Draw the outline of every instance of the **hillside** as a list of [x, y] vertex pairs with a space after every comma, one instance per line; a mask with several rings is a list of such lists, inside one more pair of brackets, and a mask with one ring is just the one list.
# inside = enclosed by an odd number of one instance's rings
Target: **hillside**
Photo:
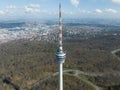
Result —
[[[95, 88], [90, 86], [90, 85], [87, 84], [75, 77], [74, 76], [64, 75], [64, 90], [81, 90], [79, 89], [88, 90], [97, 90]], [[45, 81], [34, 87], [31, 87], [33, 88], [29, 90], [58, 90], [58, 77], [53, 77], [55, 78], [51, 78]]]
[[[30, 89], [35, 83], [57, 72], [58, 71], [56, 59], [55, 61], [55, 54], [57, 47], [57, 42], [45, 42], [39, 41], [19, 40], [15, 40], [10, 42], [6, 43], [0, 45], [0, 72], [1, 82], [6, 79], [11, 82], [6, 85], [0, 84], [0, 88], [3, 90], [3, 88], [11, 88], [15, 86], [16, 87], [20, 89], [17, 89], [18, 90]], [[96, 74], [96, 76], [91, 76], [92, 80], [89, 80], [96, 84], [106, 88], [109, 86], [120, 85], [120, 72], [120, 60], [111, 53], [111, 51], [120, 48], [120, 40], [119, 36], [103, 36], [105, 37], [100, 37], [83, 40], [79, 39], [68, 39], [64, 40], [64, 50], [66, 50], [67, 54], [66, 63], [65, 61], [64, 68], [65, 70], [70, 69], [78, 70], [92, 74]], [[69, 77], [65, 76], [65, 80], [68, 84], [72, 82], [67, 80], [75, 80], [75, 83], [78, 82], [77, 87], [80, 83], [80, 88], [84, 88], [84, 86], [86, 87], [87, 85], [78, 80], [77, 81], [75, 77]], [[50, 84], [47, 85], [57, 84], [56, 80], [58, 79], [56, 78], [52, 79], [52, 77], [49, 82], [53, 82]], [[52, 90], [50, 89], [44, 89], [44, 83], [42, 83], [41, 86], [42, 90]], [[75, 90], [78, 90], [76, 86], [73, 82], [73, 88], [76, 88]], [[99, 76], [100, 74], [104, 74], [104, 76]], [[66, 85], [66, 90], [69, 90]], [[13, 89], [9, 89], [7, 90], [11, 90]], [[40, 89], [35, 89], [38, 90]], [[92, 89], [87, 89], [90, 90]]]

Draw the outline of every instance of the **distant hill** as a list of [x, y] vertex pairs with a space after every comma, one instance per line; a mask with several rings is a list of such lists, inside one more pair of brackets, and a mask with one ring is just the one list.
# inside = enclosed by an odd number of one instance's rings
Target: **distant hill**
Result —
[[24, 25], [26, 23], [24, 22], [10, 22], [6, 23], [7, 22], [3, 23], [0, 23], [0, 28], [9, 28], [20, 27]]

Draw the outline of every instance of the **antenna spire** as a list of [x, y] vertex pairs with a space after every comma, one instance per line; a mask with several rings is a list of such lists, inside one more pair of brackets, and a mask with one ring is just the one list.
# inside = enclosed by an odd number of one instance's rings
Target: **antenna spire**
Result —
[[62, 44], [62, 20], [61, 7], [61, 3], [59, 3], [59, 48], [62, 52], [63, 49]]

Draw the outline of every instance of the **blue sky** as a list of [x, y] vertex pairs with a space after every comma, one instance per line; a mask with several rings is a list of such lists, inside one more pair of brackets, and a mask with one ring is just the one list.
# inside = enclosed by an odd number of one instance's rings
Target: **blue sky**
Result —
[[60, 1], [62, 4], [62, 10], [63, 18], [110, 18], [114, 19], [114, 18], [118, 19], [119, 18], [120, 20], [120, 0], [60, 0], [62, 1], [58, 0], [0, 0], [0, 19], [2, 20], [11, 19], [25, 19], [23, 18], [31, 19], [45, 19], [58, 18], [58, 5]]

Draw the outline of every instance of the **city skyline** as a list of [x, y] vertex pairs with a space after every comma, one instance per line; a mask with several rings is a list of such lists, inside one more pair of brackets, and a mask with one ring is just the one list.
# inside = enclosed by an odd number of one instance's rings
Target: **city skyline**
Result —
[[[49, 19], [53, 18], [57, 19], [58, 17], [58, 7], [57, 7], [60, 1], [54, 0], [19, 0], [3, 0], [5, 1], [0, 0], [1, 1], [0, 6], [0, 18], [1, 20], [24, 19]], [[120, 19], [119, 14], [120, 16], [120, 0], [61, 0], [62, 6], [63, 19], [64, 18], [74, 18], [72, 19], [81, 18], [107, 18], [116, 19]]]

